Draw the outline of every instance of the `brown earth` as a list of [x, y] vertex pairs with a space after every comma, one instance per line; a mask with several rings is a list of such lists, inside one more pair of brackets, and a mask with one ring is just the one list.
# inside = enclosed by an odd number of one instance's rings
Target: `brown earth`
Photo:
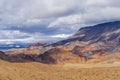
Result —
[[14, 54], [12, 55], [24, 54], [22, 53], [27, 54], [40, 54], [44, 51], [42, 51], [38, 49], [36, 48], [38, 47], [32, 47], [28, 48], [16, 49], [6, 51], [5, 53]]
[[90, 63], [113, 63], [117, 61], [120, 61], [120, 54], [118, 53], [111, 54], [106, 52], [97, 45], [93, 44], [95, 45], [90, 45], [82, 47], [80, 46], [72, 47], [74, 46], [58, 46], [54, 48], [46, 50], [47, 51], [43, 50], [43, 51], [37, 48], [38, 47], [28, 48], [14, 50], [6, 51], [5, 54], [9, 54], [11, 55], [6, 55], [2, 54], [0, 55], [0, 59], [5, 60], [12, 62], [39, 62], [47, 64], [55, 64], [62, 63], [60, 64], [67, 63], [87, 63], [85, 62]]
[[73, 54], [71, 54], [73, 53], [67, 50], [69, 49], [59, 48], [61, 47], [57, 48], [54, 48], [47, 51], [43, 54], [39, 56], [41, 58], [41, 62], [44, 63], [48, 64], [52, 64], [65, 63], [69, 62], [70, 63], [84, 63], [86, 61], [84, 56], [80, 56]]
[[0, 60], [0, 80], [120, 80], [120, 64], [117, 63], [113, 64], [72, 64], [56, 65], [48, 65], [37, 63], [12, 63]]

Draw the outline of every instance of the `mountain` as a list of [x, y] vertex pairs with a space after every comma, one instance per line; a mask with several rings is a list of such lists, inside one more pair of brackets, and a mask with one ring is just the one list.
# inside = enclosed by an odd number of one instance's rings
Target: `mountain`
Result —
[[65, 45], [65, 44], [77, 41], [82, 42], [89, 42], [89, 44], [98, 43], [98, 42], [102, 42], [106, 44], [108, 43], [112, 43], [116, 45], [119, 45], [120, 43], [120, 35], [119, 37], [120, 33], [120, 21], [114, 21], [116, 22], [112, 22], [104, 23], [93, 26], [84, 27], [79, 29], [74, 35], [67, 39], [62, 41], [60, 41], [51, 45], [55, 46], [60, 45]]
[[6, 44], [2, 43], [1, 45], [0, 43], [0, 50], [5, 50], [12, 49], [25, 48], [33, 44], [31, 43], [18, 43], [10, 44]]
[[68, 49], [62, 48], [57, 48], [59, 47], [55, 48], [54, 48], [47, 51], [43, 54], [42, 53], [39, 57], [41, 58], [41, 61], [42, 63], [51, 64], [64, 63], [69, 62], [73, 63], [73, 62], [77, 63], [81, 63], [86, 61], [86, 58], [83, 56], [80, 57], [74, 54], [71, 53], [73, 52], [66, 50]]
[[117, 61], [120, 61], [120, 21], [116, 21], [114, 22], [110, 22], [99, 24], [94, 26], [90, 26], [81, 28], [72, 36], [67, 39], [51, 44], [46, 44], [48, 43], [42, 42], [38, 43], [27, 48], [13, 50], [9, 50], [4, 52], [0, 52], [0, 59], [12, 62], [38, 62], [48, 64], [67, 63], [65, 62], [72, 63], [113, 63]]
[[[72, 54], [78, 55], [81, 59], [81, 56], [84, 57], [85, 60], [87, 60], [87, 62], [92, 62], [97, 63], [101, 62], [110, 63], [108, 62], [112, 63], [116, 61], [119, 61], [120, 59], [118, 58], [120, 54], [119, 55], [120, 51], [120, 21], [117, 21], [113, 22], [109, 22], [96, 25], [92, 26], [85, 27], [81, 28], [72, 36], [65, 40], [60, 41], [56, 43], [54, 43], [48, 46], [56, 47], [57, 46], [63, 47], [67, 49], [72, 52]], [[116, 56], [118, 57], [115, 57]]]
[[49, 44], [45, 42], [38, 42], [38, 43], [30, 45], [29, 48], [31, 48], [39, 46], [45, 46]]

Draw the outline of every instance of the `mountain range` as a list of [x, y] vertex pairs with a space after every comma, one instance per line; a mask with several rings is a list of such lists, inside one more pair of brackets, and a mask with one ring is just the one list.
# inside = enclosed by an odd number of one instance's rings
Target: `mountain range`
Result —
[[66, 63], [110, 63], [119, 62], [120, 60], [120, 25], [120, 21], [114, 21], [116, 22], [112, 22], [102, 23], [97, 25], [80, 28], [75, 34], [71, 36], [67, 39], [54, 43], [50, 44], [44, 43], [46, 42], [41, 42], [30, 46], [26, 48], [18, 49], [13, 49], [2, 52], [1, 50], [0, 55], [0, 59], [5, 60], [11, 62], [38, 62], [48, 64]]
[[72, 36], [69, 38], [65, 40], [61, 41], [58, 42], [53, 44], [53, 46], [59, 45], [63, 45], [67, 43], [76, 41], [83, 42], [89, 42], [91, 44], [101, 42], [106, 43], [104, 44], [111, 43], [118, 44], [119, 46], [120, 40], [120, 35], [119, 37], [120, 33], [120, 21], [114, 21], [116, 22], [111, 22], [99, 24], [94, 26], [90, 26], [81, 28]]

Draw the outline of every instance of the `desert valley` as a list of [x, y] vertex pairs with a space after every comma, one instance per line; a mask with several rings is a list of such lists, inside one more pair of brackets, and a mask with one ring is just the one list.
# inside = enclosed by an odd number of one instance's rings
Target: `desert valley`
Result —
[[109, 22], [103, 23], [93, 26], [84, 27], [79, 29], [75, 34], [64, 40], [59, 41], [55, 43], [50, 44], [45, 42], [41, 42], [37, 43], [25, 48], [16, 49], [12, 49], [1, 51], [0, 52], [0, 80], [119, 80], [120, 78], [120, 21], [116, 21], [114, 22]]

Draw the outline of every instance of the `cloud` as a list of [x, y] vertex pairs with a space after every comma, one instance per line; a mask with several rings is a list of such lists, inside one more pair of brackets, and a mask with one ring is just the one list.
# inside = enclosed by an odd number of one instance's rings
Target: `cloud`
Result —
[[120, 1], [118, 0], [71, 0], [67, 1], [63, 0], [0, 0], [0, 43], [3, 41], [14, 41], [12, 42], [19, 41], [23, 42], [30, 41], [28, 42], [45, 41], [60, 40], [61, 38], [65, 38], [77, 31], [79, 28], [87, 26], [94, 25], [99, 23], [112, 21], [116, 21], [120, 20], [120, 14], [119, 16], [120, 10]]
[[57, 35], [53, 35], [50, 37], [55, 38], [66, 38], [72, 36], [72, 34], [59, 34]]
[[35, 43], [40, 41], [53, 42], [64, 39], [72, 35], [73, 34], [59, 34], [47, 36], [43, 34], [39, 33], [35, 32], [37, 33], [28, 33], [22, 32], [18, 30], [0, 30], [0, 43], [4, 44], [2, 43], [6, 44], [11, 43]]

